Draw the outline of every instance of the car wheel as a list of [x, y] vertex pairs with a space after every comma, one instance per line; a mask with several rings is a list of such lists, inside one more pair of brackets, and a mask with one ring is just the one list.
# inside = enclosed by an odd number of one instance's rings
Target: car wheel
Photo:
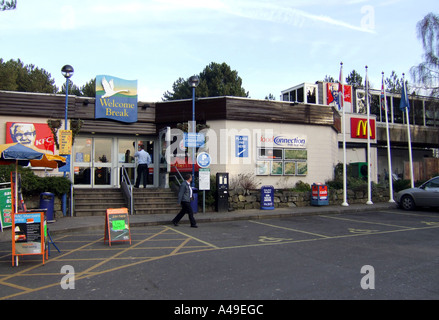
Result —
[[406, 195], [402, 197], [400, 203], [400, 207], [405, 210], [413, 210], [415, 207], [415, 203], [412, 197], [408, 195]]

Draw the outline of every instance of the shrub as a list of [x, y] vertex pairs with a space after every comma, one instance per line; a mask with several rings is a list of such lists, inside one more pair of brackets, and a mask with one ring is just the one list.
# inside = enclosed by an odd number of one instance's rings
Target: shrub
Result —
[[[38, 195], [43, 192], [49, 192], [53, 193], [57, 196], [70, 192], [70, 187], [71, 183], [69, 179], [65, 177], [40, 177], [34, 174], [32, 170], [27, 167], [23, 167], [19, 166], [18, 171], [21, 176], [22, 187], [22, 191], [24, 195]], [[10, 172], [15, 172], [15, 165], [10, 165], [6, 166], [0, 166], [0, 182], [2, 183], [11, 181]]]

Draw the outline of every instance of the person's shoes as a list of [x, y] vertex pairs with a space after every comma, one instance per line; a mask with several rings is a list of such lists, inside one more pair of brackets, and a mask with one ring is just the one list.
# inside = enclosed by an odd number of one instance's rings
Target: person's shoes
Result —
[[173, 221], [171, 221], [174, 226], [178, 226], [178, 223], [177, 223]]
[[192, 228], [198, 228], [198, 226], [196, 225], [191, 225]]

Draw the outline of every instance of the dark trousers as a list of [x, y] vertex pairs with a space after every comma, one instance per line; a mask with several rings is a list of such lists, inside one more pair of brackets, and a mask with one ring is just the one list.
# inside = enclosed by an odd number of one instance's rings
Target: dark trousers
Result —
[[139, 164], [137, 167], [137, 177], [135, 185], [136, 188], [139, 188], [141, 178], [143, 175], [143, 185], [145, 189], [147, 182], [148, 184], [148, 178], [149, 172], [148, 165], [146, 164]]
[[193, 212], [190, 202], [186, 202], [182, 201], [181, 203], [182, 209], [172, 221], [172, 222], [177, 223], [179, 222], [186, 212], [187, 214], [188, 212], [189, 219], [192, 227], [196, 225], [196, 220], [194, 219]]

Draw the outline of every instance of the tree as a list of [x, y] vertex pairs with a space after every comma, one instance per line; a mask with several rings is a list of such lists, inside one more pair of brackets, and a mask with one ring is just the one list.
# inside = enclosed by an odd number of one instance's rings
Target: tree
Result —
[[[73, 81], [69, 80], [69, 95], [82, 96], [82, 93], [80, 88], [73, 83]], [[57, 93], [61, 94], [65, 94], [66, 92], [66, 82], [64, 82], [62, 86], [60, 91]]]
[[83, 86], [81, 87], [80, 92], [81, 90], [81, 95], [87, 97], [95, 97], [96, 95], [96, 78], [93, 78]]
[[410, 71], [415, 82], [419, 82], [423, 84], [425, 88], [431, 91], [431, 95], [435, 97], [439, 97], [439, 15], [428, 13], [417, 25], [417, 33], [418, 37], [422, 42], [424, 53], [423, 57], [424, 61], [417, 66], [412, 67]]
[[[196, 97], [203, 97], [228, 96], [249, 97], [249, 93], [242, 87], [242, 80], [238, 75], [237, 71], [233, 70], [225, 63], [220, 64], [212, 62], [199, 74], [200, 81], [196, 91]], [[166, 91], [162, 97], [162, 101], [171, 100], [188, 99], [192, 97], [192, 90], [188, 82], [189, 78], [185, 79], [180, 77], [173, 84], [172, 91]]]
[[265, 100], [270, 100], [275, 101], [276, 100], [275, 96], [271, 93], [269, 95], [265, 97]]
[[3, 0], [1, 0], [0, 3], [0, 11], [11, 10], [16, 9], [16, 0], [7, 1]]
[[323, 82], [335, 83], [335, 81], [333, 77], [329, 75], [325, 75]]
[[[385, 79], [386, 92], [387, 91], [393, 93], [401, 94], [402, 89], [403, 79], [401, 78], [400, 80], [399, 78], [395, 71], [392, 71], [391, 75]], [[409, 91], [408, 82], [406, 79], [406, 84], [407, 92]]]
[[356, 88], [362, 88], [364, 87], [363, 82], [363, 80], [360, 74], [354, 70], [347, 76], [346, 81], [346, 83]]
[[41, 69], [32, 64], [25, 65], [19, 58], [17, 61], [11, 59], [5, 63], [0, 57], [0, 89], [3, 90], [26, 92], [53, 93], [57, 93], [57, 88], [55, 84], [55, 80], [51, 78], [51, 74], [41, 68]]

